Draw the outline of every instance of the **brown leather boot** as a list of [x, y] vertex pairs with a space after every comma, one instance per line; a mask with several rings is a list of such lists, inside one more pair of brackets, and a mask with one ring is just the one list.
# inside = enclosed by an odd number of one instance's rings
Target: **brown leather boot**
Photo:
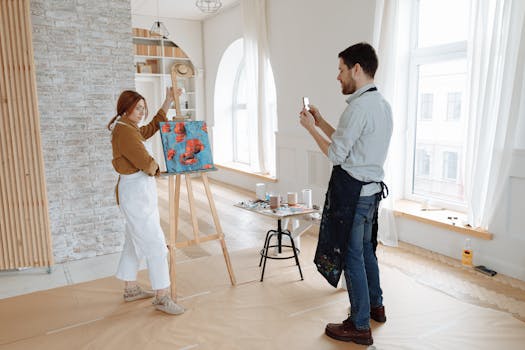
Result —
[[377, 322], [383, 323], [387, 321], [386, 320], [385, 310], [384, 306], [380, 306], [378, 307], [371, 307], [370, 310], [370, 318], [376, 321]]
[[330, 337], [339, 340], [348, 342], [352, 341], [358, 344], [367, 345], [373, 345], [373, 340], [370, 329], [364, 330], [360, 330], [356, 329], [350, 317], [341, 323], [330, 323], [326, 326], [325, 330], [325, 334]]

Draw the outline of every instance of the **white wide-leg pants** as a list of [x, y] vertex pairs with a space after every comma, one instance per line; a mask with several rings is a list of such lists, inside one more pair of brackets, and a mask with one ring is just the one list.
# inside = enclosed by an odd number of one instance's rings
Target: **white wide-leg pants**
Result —
[[116, 275], [120, 279], [126, 281], [136, 281], [141, 258], [145, 257], [147, 264], [151, 286], [155, 290], [167, 288], [170, 284], [169, 269], [167, 259], [167, 249], [164, 234], [160, 225], [160, 218], [158, 210], [156, 182], [154, 178], [141, 171], [128, 175], [120, 175], [118, 190], [120, 208], [126, 219], [126, 228], [125, 241]]

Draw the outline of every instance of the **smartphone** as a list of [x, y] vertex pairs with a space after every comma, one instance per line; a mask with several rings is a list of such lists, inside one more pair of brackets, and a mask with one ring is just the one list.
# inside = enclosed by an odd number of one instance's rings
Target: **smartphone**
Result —
[[489, 269], [482, 265], [481, 265], [473, 267], [475, 270], [480, 272], [489, 276], [493, 276], [497, 274], [497, 272], [493, 270]]
[[303, 97], [303, 105], [305, 109], [309, 111], [310, 110], [309, 103], [309, 98], [307, 97]]

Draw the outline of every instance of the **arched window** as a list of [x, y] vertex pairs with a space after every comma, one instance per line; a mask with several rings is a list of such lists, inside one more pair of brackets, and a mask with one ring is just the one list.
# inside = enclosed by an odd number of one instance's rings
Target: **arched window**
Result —
[[[243, 39], [237, 39], [225, 50], [219, 65], [215, 84], [214, 103], [214, 115], [213, 138], [214, 159], [217, 164], [225, 165], [249, 172], [258, 172], [260, 168], [259, 152], [263, 152], [258, 142], [261, 142], [253, 135], [258, 135], [257, 131], [259, 127], [258, 116], [250, 115], [248, 107], [249, 91], [251, 84], [247, 80], [247, 75], [243, 57], [244, 55]], [[269, 154], [271, 164], [266, 174], [275, 176], [275, 155], [274, 128], [266, 128], [268, 135], [264, 135], [265, 140], [272, 140], [273, 151]], [[274, 111], [276, 107], [275, 86], [272, 73], [268, 80], [271, 86], [267, 94], [268, 98], [266, 102], [269, 110]]]
[[233, 162], [249, 165], [250, 163], [250, 145], [248, 133], [247, 131], [250, 126], [247, 105], [247, 93], [246, 72], [243, 60], [238, 67], [233, 89], [232, 115], [233, 137]]

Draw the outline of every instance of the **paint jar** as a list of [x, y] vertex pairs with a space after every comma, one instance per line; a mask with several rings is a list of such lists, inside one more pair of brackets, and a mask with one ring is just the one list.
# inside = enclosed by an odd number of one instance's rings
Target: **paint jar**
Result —
[[280, 195], [276, 194], [271, 194], [269, 200], [270, 208], [272, 209], [276, 209], [280, 207]]
[[464, 248], [463, 248], [461, 261], [463, 266], [473, 266], [473, 253], [471, 245], [471, 241], [468, 237], [465, 241]]
[[288, 192], [287, 195], [287, 203], [292, 206], [297, 204], [298, 198], [297, 192]]
[[305, 206], [307, 208], [312, 208], [312, 190], [310, 189], [303, 189], [302, 192], [302, 202]]
[[266, 185], [263, 183], [256, 183], [256, 198], [260, 200], [266, 200]]

